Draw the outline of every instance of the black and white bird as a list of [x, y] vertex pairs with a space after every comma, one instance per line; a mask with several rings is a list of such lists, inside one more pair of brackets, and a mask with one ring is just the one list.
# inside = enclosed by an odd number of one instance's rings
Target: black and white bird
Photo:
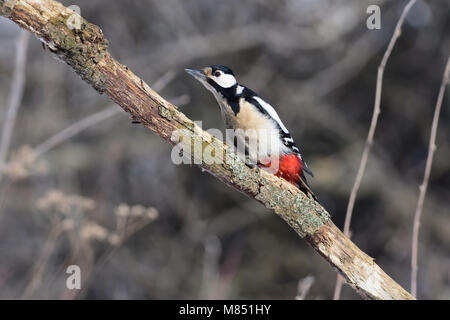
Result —
[[234, 141], [235, 145], [240, 143], [244, 145], [246, 156], [254, 163], [263, 168], [276, 167], [274, 174], [294, 184], [307, 195], [317, 200], [308, 185], [304, 172], [314, 176], [303, 159], [298, 148], [289, 132], [280, 119], [275, 109], [252, 90], [238, 83], [231, 69], [222, 65], [214, 65], [198, 70], [186, 69], [186, 72], [202, 83], [208, 90], [212, 92], [218, 103], [227, 128], [235, 131], [238, 142]]

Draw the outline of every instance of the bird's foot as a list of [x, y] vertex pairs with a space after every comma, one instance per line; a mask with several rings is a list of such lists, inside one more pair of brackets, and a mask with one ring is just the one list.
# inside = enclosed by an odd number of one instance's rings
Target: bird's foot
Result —
[[259, 167], [257, 164], [249, 162], [245, 162], [245, 164], [248, 168], [253, 169], [255, 169], [258, 174], [259, 174], [261, 169]]

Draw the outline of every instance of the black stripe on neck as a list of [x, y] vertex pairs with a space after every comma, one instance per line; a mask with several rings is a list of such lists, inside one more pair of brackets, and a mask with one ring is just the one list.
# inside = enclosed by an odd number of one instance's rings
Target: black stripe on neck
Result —
[[240, 110], [239, 101], [240, 96], [236, 94], [236, 90], [238, 85], [238, 83], [228, 88], [221, 87], [221, 86], [211, 79], [208, 78], [207, 80], [210, 85], [219, 93], [221, 94], [226, 101], [230, 106], [236, 116], [238, 114]]

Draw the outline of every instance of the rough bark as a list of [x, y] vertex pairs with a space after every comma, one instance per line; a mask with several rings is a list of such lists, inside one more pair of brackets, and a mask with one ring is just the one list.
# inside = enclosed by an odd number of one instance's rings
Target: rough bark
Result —
[[[369, 299], [413, 299], [413, 297], [379, 268], [372, 259], [351, 242], [332, 222], [328, 213], [321, 205], [309, 198], [294, 186], [283, 180], [265, 172], [249, 168], [220, 141], [216, 139], [200, 128], [173, 105], [165, 100], [125, 66], [116, 61], [107, 51], [108, 43], [100, 28], [81, 18], [81, 28], [72, 30], [68, 27], [67, 20], [75, 13], [57, 2], [50, 0], [0, 0], [0, 14], [8, 18], [35, 35], [45, 44], [47, 48], [70, 66], [84, 80], [99, 92], [106, 94], [134, 118], [172, 145], [179, 143], [179, 139], [171, 138], [176, 130], [183, 130], [183, 143], [187, 146], [197, 145], [192, 154], [194, 161], [205, 170], [233, 188], [260, 202], [280, 216], [336, 269], [343, 274], [349, 284], [363, 297]], [[219, 150], [226, 161], [210, 164], [201, 161], [203, 151], [212, 149]]]

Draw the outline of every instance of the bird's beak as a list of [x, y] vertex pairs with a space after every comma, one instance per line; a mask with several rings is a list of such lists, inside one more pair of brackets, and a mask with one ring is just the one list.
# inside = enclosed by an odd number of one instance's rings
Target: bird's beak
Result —
[[204, 74], [203, 70], [189, 69], [185, 69], [185, 71], [196, 79], [200, 81], [204, 80], [206, 79], [206, 75]]

